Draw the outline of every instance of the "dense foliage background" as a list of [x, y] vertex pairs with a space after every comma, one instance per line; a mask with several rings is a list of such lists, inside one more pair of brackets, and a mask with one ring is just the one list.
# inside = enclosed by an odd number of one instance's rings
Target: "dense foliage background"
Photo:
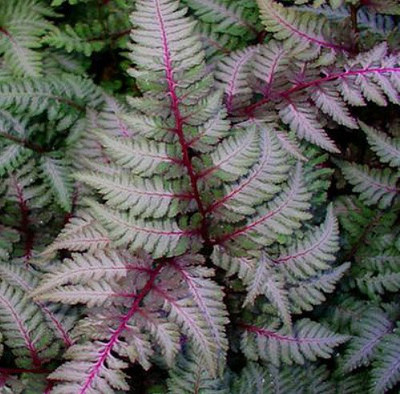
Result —
[[[6, 393], [103, 393], [120, 392], [155, 393], [398, 393], [400, 372], [399, 294], [400, 284], [400, 114], [400, 7], [397, 0], [316, 0], [312, 1], [232, 0], [147, 0], [0, 0], [0, 356], [0, 391]], [[172, 24], [164, 40], [171, 39], [171, 51], [162, 54], [150, 22], [141, 21], [158, 6]], [[177, 241], [134, 235], [128, 224], [152, 225], [151, 230], [185, 234]], [[290, 207], [271, 224], [241, 238], [237, 236], [283, 206]], [[179, 202], [160, 202], [155, 196], [167, 193], [179, 196]], [[148, 159], [162, 154], [174, 156], [176, 161], [155, 163]], [[254, 178], [259, 183], [244, 196], [237, 191]], [[180, 145], [167, 134], [172, 129], [179, 137]], [[166, 61], [179, 55], [179, 67]], [[235, 192], [240, 195], [234, 202], [227, 202]], [[106, 273], [113, 268], [126, 274]]]

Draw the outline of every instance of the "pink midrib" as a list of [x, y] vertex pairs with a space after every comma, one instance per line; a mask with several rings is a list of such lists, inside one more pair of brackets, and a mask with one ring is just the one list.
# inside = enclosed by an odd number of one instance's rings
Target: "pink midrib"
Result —
[[[45, 304], [41, 302], [35, 302], [43, 311], [44, 313], [48, 315], [49, 318], [53, 323], [55, 327], [59, 333], [64, 342], [64, 344], [68, 347], [72, 345], [72, 341], [69, 336], [68, 332], [63, 328], [61, 324], [57, 319], [55, 315], [51, 312]], [[23, 281], [20, 277], [16, 276], [17, 277], [13, 277], [13, 279], [21, 288], [22, 289], [30, 293], [33, 289], [27, 282]]]
[[216, 245], [224, 242], [232, 238], [249, 230], [254, 227], [273, 216], [280, 212], [283, 208], [287, 206], [290, 200], [294, 193], [294, 189], [293, 185], [292, 187], [284, 203], [283, 203], [274, 210], [269, 212], [265, 215], [253, 222], [244, 227], [241, 228], [230, 234], [228, 234], [215, 241]]
[[166, 76], [168, 87], [168, 91], [171, 101], [171, 109], [175, 119], [175, 131], [178, 137], [182, 152], [183, 159], [183, 163], [187, 170], [189, 176], [193, 194], [195, 200], [202, 218], [201, 233], [205, 241], [208, 241], [208, 230], [206, 224], [206, 212], [201, 199], [197, 184], [197, 180], [198, 178], [194, 171], [189, 154], [189, 146], [185, 139], [183, 128], [184, 121], [179, 108], [179, 99], [175, 89], [176, 83], [173, 76], [173, 70], [170, 52], [163, 18], [161, 13], [159, 0], [154, 0], [156, 8], [156, 12], [160, 29], [163, 51], [163, 58], [166, 71]]
[[315, 43], [321, 46], [336, 50], [343, 51], [350, 51], [349, 48], [327, 42], [324, 41], [312, 36], [310, 36], [299, 30], [279, 16], [272, 6], [268, 10], [278, 21], [281, 24], [299, 36], [307, 40]]
[[[361, 69], [357, 70], [349, 71], [328, 75], [328, 76], [311, 81], [310, 82], [300, 83], [289, 89], [285, 91], [276, 93], [276, 97], [287, 98], [292, 94], [297, 92], [308, 88], [314, 86], [337, 79], [352, 76], [362, 75], [372, 73], [377, 73], [381, 74], [395, 72], [400, 72], [400, 68], [390, 67], [392, 68], [377, 68]], [[251, 114], [259, 107], [271, 101], [270, 97], [267, 97], [249, 106], [245, 107], [238, 112], [243, 113]]]
[[263, 149], [263, 145], [261, 148], [262, 152], [262, 156], [261, 161], [256, 170], [251, 174], [247, 180], [234, 189], [220, 200], [216, 201], [211, 205], [207, 208], [207, 212], [212, 212], [221, 205], [225, 203], [232, 198], [242, 190], [248, 186], [262, 171], [266, 162], [267, 162], [269, 157], [267, 149]]
[[279, 341], [291, 342], [302, 343], [316, 343], [331, 342], [333, 338], [299, 338], [287, 336], [282, 335], [270, 330], [263, 329], [259, 327], [254, 326], [245, 324], [241, 324], [240, 326], [249, 332], [255, 333], [262, 336], [275, 339]]
[[122, 333], [125, 331], [130, 320], [138, 310], [141, 302], [144, 298], [152, 289], [155, 281], [158, 275], [163, 267], [163, 264], [159, 264], [156, 269], [154, 269], [145, 285], [136, 298], [131, 308], [128, 312], [123, 318], [116, 330], [113, 333], [110, 339], [102, 351], [98, 360], [92, 369], [88, 377], [83, 386], [79, 392], [79, 394], [84, 394], [89, 388], [91, 384], [96, 377], [99, 373], [105, 361], [110, 354], [115, 344], [118, 340]]
[[173, 267], [180, 273], [196, 298], [197, 304], [200, 308], [205, 316], [205, 318], [213, 334], [214, 338], [218, 344], [218, 348], [222, 348], [219, 332], [216, 328], [212, 318], [209, 313], [203, 301], [203, 297], [199, 293], [196, 287], [193, 283], [192, 279], [179, 264], [173, 262]]
[[301, 257], [305, 256], [306, 255], [314, 250], [324, 243], [328, 238], [332, 232], [329, 228], [329, 231], [326, 231], [321, 239], [310, 247], [309, 248], [295, 254], [282, 257], [276, 260], [273, 261], [278, 264], [287, 262], [287, 261]]
[[232, 76], [229, 81], [227, 89], [227, 98], [226, 105], [228, 112], [232, 112], [233, 100], [235, 94], [236, 88], [237, 77], [241, 69], [254, 54], [254, 52], [258, 49], [256, 48], [252, 48], [254, 49], [250, 50], [243, 54], [243, 55], [238, 62], [237, 61], [233, 70]]
[[6, 305], [10, 312], [13, 317], [14, 321], [15, 321], [28, 349], [34, 366], [36, 367], [40, 367], [42, 363], [39, 357], [38, 352], [35, 347], [29, 335], [29, 329], [25, 328], [23, 322], [19, 318], [18, 313], [5, 297], [0, 296], [0, 299], [4, 305]]

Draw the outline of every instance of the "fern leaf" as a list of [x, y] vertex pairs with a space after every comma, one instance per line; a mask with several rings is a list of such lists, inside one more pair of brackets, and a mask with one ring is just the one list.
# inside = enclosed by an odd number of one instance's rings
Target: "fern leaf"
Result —
[[383, 392], [385, 392], [393, 387], [400, 379], [400, 338], [398, 333], [385, 337], [379, 346], [379, 353], [373, 365], [373, 381], [370, 392], [376, 394]]
[[177, 149], [172, 145], [168, 145], [145, 140], [140, 140], [136, 139], [135, 142], [127, 141], [126, 138], [121, 139], [113, 138], [108, 136], [102, 135], [101, 140], [105, 150], [110, 157], [119, 165], [129, 169], [135, 174], [140, 175], [144, 174], [151, 175], [164, 172], [168, 169], [177, 175], [181, 175], [181, 167], [175, 163], [180, 161], [177, 155]]
[[267, 45], [260, 46], [254, 58], [253, 65], [253, 73], [260, 85], [255, 88], [263, 94], [264, 97], [271, 97], [276, 92], [283, 90], [283, 88], [287, 83], [287, 73], [290, 68], [290, 60], [289, 51], [285, 49], [281, 43], [273, 40]]
[[368, 205], [377, 204], [380, 208], [385, 208], [391, 205], [392, 201], [396, 198], [400, 191], [396, 184], [398, 180], [398, 175], [387, 168], [383, 170], [374, 169], [370, 169], [366, 166], [353, 164], [343, 163], [340, 166], [347, 181], [353, 185], [353, 189], [355, 192], [360, 193], [360, 197], [363, 202]]
[[99, 251], [93, 254], [73, 254], [71, 259], [65, 260], [62, 266], [57, 271], [44, 275], [40, 284], [31, 295], [35, 297], [42, 295], [49, 297], [51, 290], [64, 285], [68, 285], [76, 283], [89, 283], [101, 279], [107, 281], [118, 280], [126, 276], [129, 269], [129, 262], [125, 261], [124, 256], [112, 251], [108, 252]]
[[[247, 325], [242, 325], [245, 331], [242, 338], [241, 347], [245, 354], [252, 357], [246, 349], [246, 343], [255, 341], [257, 348], [257, 354], [259, 358], [267, 360], [278, 366], [281, 362], [288, 364], [296, 363], [304, 364], [305, 360], [315, 361], [317, 357], [328, 358], [331, 356], [334, 347], [348, 340], [347, 336], [335, 334], [323, 326], [308, 319], [302, 319], [295, 323], [292, 334], [285, 329], [277, 331], [272, 331], [266, 328]], [[253, 348], [250, 345], [249, 349]]]
[[51, 9], [44, 7], [42, 2], [36, 0], [22, 1], [21, 0], [15, 1], [6, 0], [2, 2], [0, 9], [0, 54], [4, 54], [4, 61], [6, 66], [12, 73], [18, 77], [24, 76], [33, 77], [39, 77], [42, 73], [42, 57], [41, 52], [36, 50], [40, 45], [41, 37], [51, 30], [52, 26], [50, 22], [46, 20], [45, 16], [52, 15]]
[[339, 234], [338, 223], [333, 214], [332, 206], [329, 206], [325, 221], [317, 231], [311, 231], [302, 240], [291, 245], [288, 250], [282, 251], [280, 257], [274, 259], [274, 263], [281, 265], [283, 270], [287, 271], [299, 278], [304, 278], [315, 275], [320, 270], [330, 269], [329, 263], [335, 258], [335, 254], [339, 248]]
[[277, 310], [283, 321], [287, 326], [291, 326], [291, 318], [289, 310], [289, 303], [287, 291], [285, 287], [284, 277], [278, 272], [272, 268], [272, 263], [263, 254], [257, 263], [257, 266], [248, 280], [247, 291], [248, 291], [243, 305], [253, 304], [256, 297], [261, 294], [265, 295], [271, 303]]
[[249, 17], [253, 14], [246, 12], [245, 4], [239, 3], [228, 3], [222, 0], [184, 0], [184, 1], [201, 21], [207, 23], [212, 23], [213, 28], [218, 32], [227, 33], [236, 36], [248, 35], [252, 38], [254, 36], [256, 31], [252, 21]]
[[[8, 263], [0, 263], [0, 270], [1, 278], [10, 285], [20, 289], [27, 294], [31, 293], [38, 283], [38, 279], [31, 270], [22, 268], [16, 261], [13, 261], [14, 264]], [[36, 305], [38, 306], [47, 322], [49, 327], [58, 338], [62, 339], [64, 343], [67, 347], [73, 343], [69, 332], [71, 328], [74, 318], [72, 313], [70, 314], [69, 319], [67, 319], [53, 307], [37, 301]]]
[[42, 174], [44, 179], [49, 183], [58, 203], [65, 211], [70, 212], [72, 208], [72, 183], [69, 177], [69, 169], [65, 161], [65, 160], [57, 158], [47, 156], [43, 156], [41, 160]]
[[289, 125], [291, 129], [298, 134], [300, 138], [304, 138], [309, 141], [329, 151], [338, 153], [339, 152], [333, 141], [328, 136], [324, 130], [318, 119], [318, 113], [315, 108], [308, 105], [307, 100], [305, 97], [298, 95], [294, 101], [290, 99], [289, 100], [285, 100], [279, 105], [280, 109], [279, 114], [283, 122]]
[[252, 90], [248, 83], [248, 79], [251, 71], [251, 62], [255, 55], [258, 51], [258, 47], [250, 47], [243, 50], [240, 50], [233, 53], [228, 57], [222, 58], [218, 64], [217, 70], [215, 74], [215, 78], [220, 81], [221, 85], [224, 89], [225, 93], [225, 101], [228, 112], [231, 112], [235, 109], [249, 104], [252, 94]]
[[252, 127], [245, 131], [240, 130], [232, 136], [224, 140], [211, 155], [213, 166], [211, 169], [205, 171], [207, 175], [210, 171], [214, 175], [226, 181], [235, 181], [241, 176], [246, 174], [249, 168], [255, 163], [259, 156], [260, 137], [255, 127]]
[[321, 86], [316, 87], [311, 94], [312, 99], [315, 103], [318, 108], [324, 113], [330, 116], [333, 120], [339, 124], [343, 125], [352, 129], [357, 129], [358, 127], [357, 123], [352, 116], [351, 116], [346, 104], [339, 94], [336, 89], [328, 85], [323, 87]]
[[[99, 89], [88, 79], [64, 73], [56, 76], [49, 76], [35, 79], [29, 78], [0, 83], [0, 107], [6, 109], [10, 108], [17, 109], [19, 113], [29, 113], [33, 115], [42, 113], [46, 111], [51, 114], [50, 118], [55, 118], [59, 115], [55, 109], [62, 107], [72, 108], [76, 111], [82, 111], [82, 101], [90, 103], [90, 107], [94, 108], [103, 102]], [[60, 115], [65, 117], [64, 110]]]
[[361, 320], [356, 325], [355, 330], [358, 335], [354, 336], [350, 343], [345, 355], [343, 369], [348, 372], [363, 365], [368, 365], [374, 357], [380, 342], [384, 336], [392, 332], [393, 327], [393, 323], [382, 310], [375, 308], [371, 308], [363, 315]]
[[187, 248], [189, 242], [195, 244], [197, 240], [193, 231], [185, 230], [180, 229], [175, 221], [170, 220], [148, 221], [138, 218], [134, 215], [121, 212], [115, 212], [93, 201], [88, 202], [93, 213], [107, 229], [111, 238], [116, 246], [124, 246], [133, 251], [140, 249], [144, 249], [155, 258], [163, 256], [169, 256], [178, 255], [184, 252]]
[[400, 141], [389, 137], [375, 129], [369, 126], [362, 122], [359, 122], [361, 129], [366, 133], [368, 141], [371, 147], [376, 153], [379, 157], [381, 162], [387, 163], [391, 166], [396, 167], [400, 167]]
[[219, 215], [226, 220], [227, 215], [226, 209], [239, 216], [239, 220], [243, 218], [243, 214], [251, 214], [255, 213], [255, 207], [268, 200], [281, 189], [277, 186], [287, 178], [287, 173], [290, 167], [285, 152], [281, 149], [281, 145], [270, 127], [261, 125], [260, 146], [261, 154], [259, 160], [252, 168], [249, 174], [239, 180], [232, 185], [226, 183], [224, 187], [224, 194], [222, 198], [216, 199], [208, 209], [209, 212], [213, 212], [214, 216]]
[[289, 284], [288, 297], [289, 297], [291, 309], [293, 313], [301, 313], [301, 311], [311, 311], [315, 305], [318, 305], [326, 301], [325, 293], [331, 293], [335, 290], [335, 286], [350, 267], [350, 263], [345, 263], [340, 266], [331, 270], [326, 270], [313, 277], [299, 281], [297, 279], [291, 280], [296, 284]]
[[130, 209], [132, 213], [145, 219], [151, 217], [155, 218], [172, 217], [187, 210], [190, 203], [193, 198], [188, 190], [188, 186], [181, 181], [165, 184], [161, 177], [152, 177], [151, 179], [135, 178], [123, 173], [118, 176], [108, 178], [104, 175], [92, 174], [78, 174], [77, 179], [97, 189], [103, 195], [109, 206], [121, 210]]
[[[148, 356], [150, 351], [148, 342], [135, 326], [131, 325], [132, 320], [138, 312], [141, 303], [153, 288], [154, 284], [164, 265], [160, 264], [153, 270], [149, 269], [147, 278], [141, 286], [136, 296], [127, 310], [117, 318], [111, 319], [111, 323], [114, 327], [110, 330], [110, 316], [105, 316], [101, 319], [97, 316], [98, 321], [96, 329], [95, 341], [75, 345], [68, 349], [67, 356], [73, 360], [62, 365], [50, 375], [53, 380], [62, 381], [52, 390], [56, 393], [67, 393], [73, 390], [82, 394], [101, 390], [111, 392], [115, 389], [128, 390], [129, 388], [126, 382], [126, 376], [121, 370], [127, 367], [127, 363], [115, 357], [113, 353], [129, 358], [131, 362], [140, 361], [144, 367], [148, 368]], [[94, 322], [89, 322], [88, 327], [92, 327]]]
[[188, 146], [195, 150], [199, 152], [209, 152], [215, 149], [215, 146], [223, 139], [229, 136], [230, 132], [230, 124], [226, 117], [226, 110], [222, 109], [209, 119], [204, 125], [200, 127], [195, 136], [191, 137], [193, 138], [188, 141]]
[[249, 387], [252, 387], [253, 392], [257, 394], [265, 393], [273, 385], [270, 384], [268, 379], [270, 371], [266, 369], [255, 363], [248, 363], [245, 368], [241, 371], [240, 377], [234, 381], [232, 393], [237, 394], [247, 394]]
[[227, 386], [227, 376], [225, 375], [224, 379], [217, 378], [213, 378], [209, 373], [202, 362], [201, 357], [190, 349], [185, 356], [181, 355], [178, 359], [176, 365], [170, 372], [170, 376], [167, 382], [170, 394], [189, 394], [195, 392], [203, 392], [209, 394], [229, 394]]
[[329, 22], [323, 17], [310, 13], [299, 11], [293, 8], [287, 8], [273, 0], [258, 0], [258, 4], [261, 12], [261, 19], [268, 32], [274, 33], [274, 39], [285, 40], [285, 45], [292, 47], [300, 46], [302, 49], [301, 54], [302, 58], [306, 58], [309, 60], [316, 57], [320, 52], [321, 48], [326, 48], [336, 51], [343, 51], [345, 48], [329, 40], [334, 35], [329, 30]]
[[368, 273], [357, 278], [356, 282], [361, 291], [372, 296], [378, 294], [384, 295], [385, 291], [396, 292], [400, 289], [400, 272], [385, 272], [381, 274], [374, 275], [369, 271]]
[[91, 216], [86, 212], [77, 212], [75, 216], [69, 221], [52, 244], [45, 249], [42, 253], [45, 256], [51, 255], [58, 250], [65, 249], [73, 251], [92, 251], [101, 250], [107, 247], [111, 242], [111, 241], [105, 229]]
[[56, 354], [58, 349], [51, 332], [46, 326], [44, 319], [37, 305], [33, 304], [23, 291], [13, 286], [2, 280], [0, 283], [0, 325], [5, 336], [5, 342], [13, 351], [17, 365], [21, 367], [39, 367]]
[[[307, 211], [309, 207], [308, 201], [309, 195], [301, 180], [302, 169], [299, 163], [289, 181], [289, 183], [278, 196], [273, 199], [267, 206], [258, 208], [256, 213], [246, 225], [235, 230], [231, 233], [222, 236], [216, 240], [216, 243], [227, 246], [241, 246], [246, 248], [247, 239], [251, 242], [255, 242], [260, 244], [260, 247], [270, 244], [275, 241], [278, 234], [290, 234], [300, 226], [299, 220], [306, 220], [311, 217]], [[251, 243], [251, 247], [256, 246]]]
[[228, 343], [225, 332], [224, 326], [228, 323], [227, 315], [222, 301], [223, 295], [220, 288], [213, 281], [204, 279], [212, 276], [213, 272], [193, 266], [181, 262], [181, 264], [177, 263], [173, 264], [173, 268], [180, 274], [187, 286], [190, 293], [206, 323], [209, 328], [212, 337], [218, 352], [223, 354], [219, 358], [223, 358], [228, 348]]
[[213, 270], [205, 269], [200, 267], [190, 266], [191, 261], [186, 262], [184, 258], [173, 266], [174, 270], [178, 270], [183, 277], [187, 287], [187, 296], [178, 300], [172, 297], [162, 288], [158, 289], [159, 294], [164, 298], [164, 307], [169, 313], [170, 318], [181, 327], [183, 331], [192, 341], [195, 351], [199, 353], [204, 360], [205, 365], [210, 374], [214, 376], [220, 371], [224, 361], [227, 348], [227, 341], [224, 330], [224, 326], [227, 322], [226, 312], [222, 302], [222, 293], [215, 283], [208, 278], [213, 275]]

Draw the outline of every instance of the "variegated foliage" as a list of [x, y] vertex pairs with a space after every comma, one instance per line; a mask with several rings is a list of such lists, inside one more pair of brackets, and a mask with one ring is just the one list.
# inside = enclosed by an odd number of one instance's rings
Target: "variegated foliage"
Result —
[[[338, 226], [330, 207], [325, 221], [321, 226], [311, 224], [310, 200], [325, 190], [324, 181], [312, 188], [306, 186], [307, 180], [317, 181], [319, 170], [288, 156], [282, 146], [291, 147], [290, 138], [275, 133], [275, 124], [263, 121], [247, 121], [232, 127], [223, 104], [221, 92], [214, 89], [214, 77], [206, 70], [201, 42], [194, 33], [195, 25], [175, 1], [165, 0], [137, 1], [137, 9], [132, 15], [131, 73], [142, 92], [142, 96], [130, 98], [126, 107], [107, 97], [105, 110], [99, 114], [89, 112], [87, 134], [77, 145], [78, 167], [81, 171], [75, 178], [88, 187], [82, 209], [68, 224], [43, 256], [49, 256], [62, 249], [73, 251], [71, 258], [51, 267], [33, 294], [34, 300], [58, 302], [69, 305], [84, 304], [86, 317], [75, 328], [76, 334], [85, 338], [68, 350], [66, 362], [49, 376], [56, 383], [54, 393], [73, 391], [83, 393], [129, 389], [123, 370], [128, 366], [127, 359], [147, 369], [160, 358], [171, 367], [177, 354], [183, 352], [182, 337], [190, 343], [195, 363], [187, 368], [196, 368], [200, 360], [206, 379], [225, 376], [228, 345], [226, 326], [230, 321], [238, 335], [247, 333], [239, 315], [228, 320], [222, 284], [210, 264], [228, 271], [226, 286], [230, 276], [237, 275], [246, 289], [242, 304], [250, 314], [255, 310], [255, 303], [262, 298], [270, 301], [275, 321], [274, 331], [278, 339], [281, 331], [305, 341], [311, 335], [315, 344], [309, 349], [292, 350], [305, 356], [284, 358], [282, 351], [276, 354], [276, 360], [292, 363], [330, 355], [333, 348], [347, 339], [321, 328], [314, 334], [317, 322], [299, 321], [291, 315], [311, 309], [325, 299], [348, 267], [333, 265], [338, 247]], [[297, 156], [303, 159], [307, 149], [303, 147], [292, 147]], [[211, 263], [208, 251], [214, 250]]]

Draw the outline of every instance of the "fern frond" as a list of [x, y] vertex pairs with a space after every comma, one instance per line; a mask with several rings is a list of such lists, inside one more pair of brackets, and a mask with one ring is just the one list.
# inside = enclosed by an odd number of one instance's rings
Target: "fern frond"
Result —
[[318, 110], [308, 105], [308, 99], [304, 94], [299, 94], [293, 97], [294, 100], [289, 99], [288, 101], [282, 102], [278, 108], [280, 108], [279, 114], [283, 122], [289, 125], [291, 129], [296, 132], [299, 136], [329, 151], [338, 153], [339, 152], [334, 143], [324, 130], [318, 118]]
[[353, 185], [353, 190], [358, 193], [362, 201], [367, 205], [378, 204], [379, 207], [384, 208], [390, 206], [392, 202], [398, 195], [400, 191], [396, 184], [399, 178], [397, 174], [388, 168], [382, 170], [376, 169], [371, 169], [365, 165], [364, 166], [355, 164], [341, 163], [340, 166], [345, 177], [348, 182]]
[[[101, 387], [127, 390], [125, 378], [121, 370], [127, 367], [127, 363], [119, 359], [128, 357], [131, 362], [139, 362], [146, 370], [150, 365], [149, 357], [154, 353], [148, 334], [153, 335], [171, 364], [178, 348], [177, 325], [187, 335], [194, 349], [205, 362], [206, 370], [214, 377], [220, 365], [224, 361], [227, 342], [224, 331], [224, 326], [227, 322], [225, 310], [222, 301], [223, 293], [210, 278], [214, 274], [213, 270], [200, 266], [203, 261], [202, 257], [189, 255], [159, 263], [156, 268], [152, 268], [152, 260], [148, 258], [131, 260], [132, 265], [125, 265], [126, 277], [116, 274], [121, 280], [113, 308], [109, 305], [114, 295], [109, 293], [109, 299], [102, 304], [110, 306], [103, 316], [94, 315], [81, 322], [78, 331], [93, 340], [74, 345], [67, 351], [67, 357], [74, 359], [63, 365], [50, 375], [53, 379], [65, 382], [55, 387], [55, 392], [65, 392], [73, 387], [83, 393]], [[58, 298], [57, 291], [70, 288], [70, 282], [90, 293], [90, 283], [100, 285], [116, 275], [113, 270], [104, 269], [98, 256], [90, 256], [90, 266], [88, 260], [76, 255], [74, 263], [65, 270], [66, 275], [56, 275], [55, 281], [49, 277], [55, 288], [43, 293], [45, 298]], [[92, 307], [99, 304], [94, 298], [85, 301]], [[78, 264], [87, 271], [79, 274]], [[97, 267], [94, 272], [89, 271], [93, 264]], [[125, 264], [129, 254], [123, 254]], [[40, 292], [48, 286], [45, 281]], [[176, 276], [181, 276], [182, 282]]]
[[293, 279], [291, 284], [289, 284], [288, 296], [293, 313], [301, 313], [301, 311], [309, 311], [313, 309], [315, 305], [318, 305], [326, 301], [325, 293], [333, 293], [336, 285], [350, 267], [350, 263], [345, 263], [340, 266], [331, 270], [326, 270], [313, 277], [303, 280]]
[[355, 332], [356, 334], [350, 342], [345, 355], [343, 369], [347, 372], [364, 365], [368, 365], [376, 355], [377, 349], [383, 337], [388, 334], [391, 333], [394, 327], [393, 323], [381, 309], [375, 308], [370, 308], [355, 325]]
[[146, 174], [149, 176], [162, 173], [168, 170], [176, 176], [181, 175], [182, 169], [178, 164], [180, 160], [176, 146], [170, 144], [156, 143], [152, 141], [136, 139], [133, 143], [125, 138], [114, 138], [102, 135], [100, 138], [106, 152], [118, 165], [130, 169], [134, 174], [141, 175]]
[[208, 212], [212, 212], [215, 217], [221, 216], [225, 221], [229, 218], [237, 220], [243, 219], [244, 215], [250, 215], [255, 213], [255, 207], [270, 199], [280, 190], [280, 184], [286, 180], [290, 166], [287, 156], [282, 149], [280, 142], [274, 134], [274, 130], [268, 125], [259, 125], [260, 135], [260, 156], [258, 160], [247, 175], [243, 177], [237, 182], [230, 183], [226, 182], [224, 186], [224, 193], [222, 197], [216, 199], [207, 209]]
[[[317, 357], [330, 358], [334, 348], [349, 339], [347, 336], [335, 334], [323, 326], [308, 319], [301, 319], [294, 324], [292, 331], [284, 328], [277, 331], [266, 328], [244, 324], [243, 327], [244, 331], [241, 344], [242, 351], [251, 359], [264, 359], [269, 361], [275, 365], [279, 366], [281, 362], [288, 364], [296, 363], [300, 364], [304, 364], [305, 360], [315, 361]], [[251, 353], [254, 348], [257, 354]]]
[[197, 391], [209, 394], [229, 394], [227, 374], [224, 377], [224, 379], [214, 378], [209, 374], [203, 363], [203, 361], [194, 351], [190, 349], [185, 352], [185, 356], [180, 355], [174, 368], [170, 372], [170, 376], [167, 382], [169, 394], [189, 394]]
[[356, 282], [361, 291], [372, 296], [378, 294], [383, 295], [386, 291], [393, 292], [397, 292], [400, 288], [400, 272], [385, 272], [374, 276], [372, 272], [368, 272], [364, 275], [360, 275]]
[[117, 212], [113, 211], [94, 201], [87, 201], [93, 214], [108, 231], [114, 245], [127, 247], [132, 251], [143, 249], [150, 253], [155, 257], [179, 255], [186, 251], [190, 242], [193, 245], [199, 242], [194, 231], [181, 229], [175, 221], [166, 219], [155, 221], [148, 221], [138, 218], [133, 213]]
[[284, 187], [282, 192], [276, 197], [266, 206], [262, 206], [258, 208], [255, 215], [249, 220], [245, 226], [236, 229], [230, 233], [221, 236], [216, 239], [216, 243], [227, 247], [242, 248], [255, 247], [259, 243], [259, 247], [263, 247], [274, 242], [278, 234], [284, 234], [289, 235], [296, 229], [300, 227], [300, 222], [310, 218], [308, 211], [309, 205], [308, 203], [309, 195], [302, 181], [302, 168], [299, 163], [291, 176], [288, 185]]
[[224, 0], [184, 0], [183, 2], [190, 8], [199, 20], [205, 23], [211, 24], [213, 28], [217, 32], [226, 33], [235, 36], [249, 36], [249, 38], [253, 38], [257, 32], [255, 25], [254, 10], [250, 8], [250, 10], [245, 9], [247, 5], [245, 1], [240, 3], [231, 3]]
[[73, 187], [71, 179], [69, 177], [69, 171], [68, 164], [62, 159], [56, 157], [42, 156], [41, 160], [42, 174], [43, 178], [48, 182], [55, 196], [57, 202], [65, 211], [70, 212], [72, 208], [72, 189]]
[[[29, 113], [32, 115], [39, 114], [47, 111], [50, 119], [54, 118], [57, 119], [61, 114], [57, 113], [56, 109], [62, 107], [65, 111], [65, 107], [77, 111], [82, 111], [84, 102], [90, 102], [93, 108], [101, 104], [102, 100], [101, 94], [98, 88], [88, 79], [64, 73], [60, 75], [33, 79], [26, 78], [22, 81], [16, 80], [9, 82], [0, 82], [0, 89], [1, 96], [0, 101], [0, 107], [6, 109], [11, 108], [19, 113]], [[69, 126], [76, 117], [69, 120]], [[66, 111], [69, 116], [70, 111]]]
[[[126, 277], [129, 270], [129, 263], [123, 255], [113, 251], [108, 252], [98, 251], [93, 254], [73, 254], [71, 259], [65, 260], [63, 265], [58, 269], [43, 276], [40, 284], [30, 296], [38, 298], [42, 295], [46, 300], [50, 300], [51, 293], [45, 294], [56, 288], [77, 283], [85, 284], [93, 281], [97, 281], [101, 278], [102, 280], [112, 282], [113, 280], [117, 281], [122, 278]], [[139, 260], [135, 259], [135, 266]]]
[[54, 16], [54, 13], [39, 0], [22, 1], [4, 0], [0, 7], [0, 53], [3, 57], [4, 65], [16, 76], [39, 77], [42, 73], [42, 53], [36, 49], [40, 46], [41, 37], [53, 29], [52, 24], [45, 18], [48, 16]]
[[290, 69], [290, 51], [285, 48], [280, 42], [273, 40], [267, 45], [263, 45], [259, 47], [253, 62], [253, 73], [257, 80], [257, 84], [254, 88], [262, 93], [264, 97], [269, 97], [273, 92], [280, 91], [287, 84], [287, 73]]
[[135, 215], [146, 219], [150, 217], [154, 218], [173, 217], [180, 213], [187, 211], [193, 198], [190, 193], [189, 185], [185, 185], [183, 181], [171, 182], [166, 185], [161, 177], [153, 177], [149, 179], [135, 178], [127, 174], [122, 173], [119, 175], [108, 178], [103, 174], [99, 175], [95, 173], [89, 174], [78, 174], [77, 179], [98, 190], [103, 196], [109, 205], [120, 210], [129, 209]]
[[299, 278], [306, 278], [314, 275], [320, 270], [330, 269], [329, 263], [335, 258], [335, 254], [339, 248], [339, 234], [338, 223], [336, 219], [333, 215], [332, 205], [328, 209], [325, 221], [316, 231], [312, 230], [300, 241], [294, 243], [286, 250], [282, 250], [279, 257], [274, 259], [274, 263], [282, 266], [282, 269]]
[[370, 145], [372, 150], [379, 156], [381, 162], [386, 163], [393, 167], [400, 167], [400, 140], [391, 138], [379, 131], [369, 126], [362, 122], [360, 122], [360, 126], [362, 130], [366, 133], [368, 141]]
[[50, 245], [43, 251], [43, 255], [46, 256], [53, 254], [55, 251], [65, 249], [73, 251], [92, 251], [101, 250], [107, 247], [111, 242], [106, 230], [90, 215], [86, 212], [78, 212], [70, 220], [51, 245]]
[[258, 4], [261, 12], [261, 19], [268, 32], [273, 33], [275, 39], [284, 41], [286, 47], [293, 47], [302, 48], [299, 52], [302, 59], [310, 60], [315, 58], [319, 55], [322, 48], [326, 48], [330, 50], [338, 51], [349, 50], [345, 47], [334, 42], [334, 34], [330, 27], [330, 22], [322, 16], [320, 16], [291, 8], [287, 8], [273, 0], [258, 0]]
[[51, 332], [47, 327], [45, 323], [39, 307], [32, 302], [22, 290], [9, 284], [5, 280], [0, 280], [0, 325], [5, 336], [5, 343], [12, 351], [15, 357], [16, 364], [21, 367], [39, 367], [53, 357], [58, 352], [58, 347]]
[[373, 373], [372, 371], [373, 378], [370, 392], [376, 394], [383, 392], [385, 392], [393, 387], [400, 379], [400, 338], [397, 332], [384, 338], [378, 348], [378, 354], [373, 364]]
[[235, 109], [249, 104], [252, 96], [252, 90], [248, 83], [248, 79], [251, 73], [251, 62], [258, 51], [258, 46], [253, 47], [249, 47], [243, 50], [236, 51], [228, 56], [223, 58], [218, 63], [215, 78], [220, 81], [221, 86], [225, 92], [225, 101], [228, 112], [232, 112]]
[[238, 130], [231, 136], [222, 141], [211, 155], [211, 159], [213, 164], [212, 168], [205, 171], [207, 175], [211, 173], [221, 179], [227, 181], [234, 181], [248, 172], [250, 167], [254, 165], [259, 157], [260, 137], [256, 127], [251, 127], [245, 130]]

